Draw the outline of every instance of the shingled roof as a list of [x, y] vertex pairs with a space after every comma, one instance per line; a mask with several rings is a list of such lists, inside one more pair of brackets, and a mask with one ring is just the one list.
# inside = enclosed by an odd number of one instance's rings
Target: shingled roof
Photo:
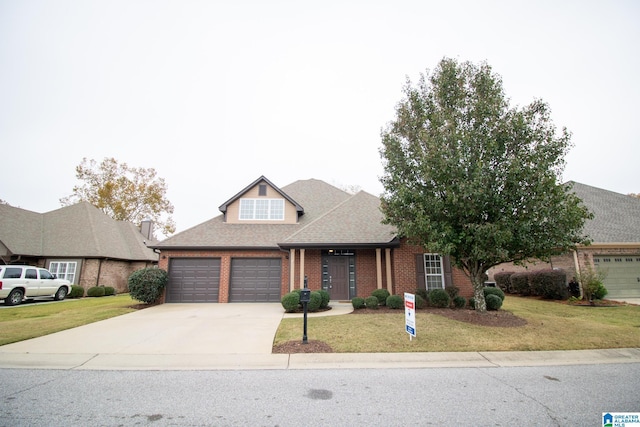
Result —
[[585, 206], [594, 214], [594, 218], [586, 222], [584, 229], [585, 233], [592, 239], [594, 244], [601, 243], [640, 243], [640, 199], [626, 195], [571, 181], [567, 183], [572, 185], [574, 193], [582, 199]]
[[158, 255], [150, 248], [146, 246], [144, 237], [136, 226], [129, 222], [114, 220], [87, 202], [79, 203], [42, 214], [6, 205], [0, 205], [0, 241], [12, 255], [46, 257], [109, 258], [136, 261], [157, 261]]
[[[267, 249], [301, 247], [374, 246], [394, 246], [398, 244], [393, 227], [381, 223], [383, 216], [379, 208], [380, 200], [376, 197], [363, 191], [352, 195], [320, 180], [311, 179], [297, 181], [284, 187], [280, 191], [304, 210], [304, 215], [300, 216], [297, 224], [243, 224], [225, 223], [223, 214], [175, 235], [153, 246], [162, 249], [247, 249], [254, 248]], [[233, 201], [241, 196], [242, 192], [235, 195]], [[242, 191], [249, 191], [250, 186]]]

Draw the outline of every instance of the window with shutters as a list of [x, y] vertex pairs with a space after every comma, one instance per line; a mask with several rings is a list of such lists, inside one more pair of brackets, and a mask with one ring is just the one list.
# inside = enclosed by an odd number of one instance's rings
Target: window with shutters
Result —
[[427, 253], [423, 254], [424, 260], [425, 283], [427, 290], [442, 289], [445, 287], [442, 258], [439, 254]]

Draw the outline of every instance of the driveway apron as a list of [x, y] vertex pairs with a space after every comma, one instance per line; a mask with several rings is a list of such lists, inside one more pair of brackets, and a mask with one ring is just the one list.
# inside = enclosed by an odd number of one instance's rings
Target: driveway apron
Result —
[[187, 354], [270, 354], [275, 333], [283, 316], [282, 306], [278, 303], [234, 303], [232, 304], [163, 304], [113, 318], [45, 336], [11, 344], [0, 346], [0, 353], [93, 354], [176, 355]]

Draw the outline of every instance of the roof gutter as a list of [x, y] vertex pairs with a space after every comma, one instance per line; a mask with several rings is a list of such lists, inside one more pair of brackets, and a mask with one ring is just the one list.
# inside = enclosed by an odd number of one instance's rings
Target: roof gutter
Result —
[[392, 241], [386, 242], [355, 243], [347, 243], [343, 242], [337, 243], [280, 243], [279, 247], [283, 249], [360, 249], [383, 248], [396, 248], [400, 246], [400, 240], [395, 237]]

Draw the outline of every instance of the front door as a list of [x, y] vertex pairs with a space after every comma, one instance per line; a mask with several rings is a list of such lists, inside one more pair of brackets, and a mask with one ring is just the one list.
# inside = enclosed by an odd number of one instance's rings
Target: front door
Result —
[[328, 258], [329, 290], [331, 300], [349, 300], [349, 257], [345, 256], [332, 256]]

